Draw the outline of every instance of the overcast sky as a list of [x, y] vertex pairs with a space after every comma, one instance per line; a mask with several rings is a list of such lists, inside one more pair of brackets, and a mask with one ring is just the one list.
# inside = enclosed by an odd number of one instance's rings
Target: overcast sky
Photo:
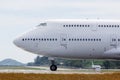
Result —
[[50, 19], [87, 19], [85, 18], [92, 19], [98, 19], [96, 18], [105, 19], [120, 19], [120, 0], [0, 0], [0, 40], [0, 60], [2, 60], [6, 58], [12, 58], [21, 62], [23, 62], [25, 63], [33, 61], [36, 56], [36, 55], [22, 50], [16, 47], [12, 42], [15, 37], [39, 24], [41, 20]]

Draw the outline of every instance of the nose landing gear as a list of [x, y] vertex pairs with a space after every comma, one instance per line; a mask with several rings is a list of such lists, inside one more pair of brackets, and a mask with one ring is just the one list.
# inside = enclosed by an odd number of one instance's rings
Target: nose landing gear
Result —
[[56, 71], [57, 69], [57, 65], [55, 65], [55, 61], [54, 58], [49, 58], [49, 60], [50, 60], [52, 65], [50, 67], [51, 72], [52, 71]]

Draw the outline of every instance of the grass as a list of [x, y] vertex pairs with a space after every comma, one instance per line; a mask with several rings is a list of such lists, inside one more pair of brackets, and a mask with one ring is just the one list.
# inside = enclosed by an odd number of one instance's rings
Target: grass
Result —
[[23, 66], [0, 66], [0, 70], [7, 69], [12, 69], [16, 70], [14, 69], [21, 70], [21, 69], [28, 70], [46, 70], [42, 68], [35, 68]]
[[102, 74], [31, 74], [17, 73], [0, 73], [0, 80], [120, 80], [120, 73], [116, 73]]

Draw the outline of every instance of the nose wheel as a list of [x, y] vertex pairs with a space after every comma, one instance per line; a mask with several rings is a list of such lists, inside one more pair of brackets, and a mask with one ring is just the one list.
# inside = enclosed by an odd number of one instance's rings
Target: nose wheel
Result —
[[56, 71], [57, 70], [57, 66], [53, 64], [50, 66], [50, 70], [52, 71]]
[[57, 65], [55, 65], [55, 61], [53, 60], [51, 60], [52, 65], [50, 67], [51, 72], [52, 71], [56, 71], [57, 69]]

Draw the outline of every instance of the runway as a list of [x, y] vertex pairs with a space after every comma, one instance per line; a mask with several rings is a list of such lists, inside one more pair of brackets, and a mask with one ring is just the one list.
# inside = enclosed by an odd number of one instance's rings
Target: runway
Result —
[[49, 67], [37, 67], [33, 66], [35, 67], [28, 66], [26, 67], [20, 67], [19, 68], [17, 67], [18, 68], [14, 67], [10, 68], [12, 67], [8, 68], [10, 67], [5, 68], [4, 66], [4, 68], [0, 68], [0, 73], [27, 73], [25, 74], [29, 73], [42, 74], [100, 74], [111, 73], [120, 72], [120, 70], [118, 69], [108, 69], [110, 70], [103, 69], [99, 72], [97, 72], [92, 69], [72, 69], [62, 68], [58, 68], [58, 70], [56, 71], [51, 71], [50, 72]]

